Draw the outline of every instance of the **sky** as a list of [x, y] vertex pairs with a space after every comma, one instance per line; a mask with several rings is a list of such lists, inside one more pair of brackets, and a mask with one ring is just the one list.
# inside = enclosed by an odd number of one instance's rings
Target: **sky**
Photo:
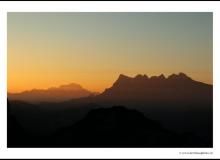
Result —
[[149, 76], [164, 74], [166, 76], [175, 73], [183, 72], [195, 80], [207, 83], [212, 84], [213, 80], [212, 66], [213, 24], [212, 12], [156, 12], [108, 12], [72, 12], [61, 13], [19, 12], [9, 12], [7, 21], [8, 37], [8, 92], [19, 92], [35, 88], [40, 89], [44, 89], [70, 83], [77, 83], [88, 90], [93, 91], [101, 92], [106, 88], [111, 87], [121, 73], [132, 77], [138, 74], [145, 74]]

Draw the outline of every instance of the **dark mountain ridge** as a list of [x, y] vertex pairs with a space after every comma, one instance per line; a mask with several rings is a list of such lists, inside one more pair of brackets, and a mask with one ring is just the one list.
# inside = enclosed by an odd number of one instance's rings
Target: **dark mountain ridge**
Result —
[[173, 74], [166, 78], [162, 73], [160, 76], [155, 76], [149, 77], [145, 75], [140, 75], [140, 74], [133, 78], [120, 74], [119, 78], [115, 82], [111, 87], [107, 89], [101, 94], [96, 99], [112, 102], [132, 101], [142, 101], [146, 102], [155, 101], [168, 101], [173, 102], [178, 101], [178, 102], [182, 101], [184, 102], [188, 101], [193, 102], [198, 102], [198, 101], [206, 103], [207, 100], [212, 102], [212, 85], [207, 84], [200, 82], [194, 80], [183, 73]]

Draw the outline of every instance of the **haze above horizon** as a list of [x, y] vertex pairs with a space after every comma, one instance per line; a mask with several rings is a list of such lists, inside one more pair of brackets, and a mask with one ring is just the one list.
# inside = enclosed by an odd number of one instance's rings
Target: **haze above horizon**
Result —
[[8, 92], [16, 92], [38, 88], [48, 88], [52, 86], [57, 86], [70, 83], [76, 83], [91, 91], [101, 92], [106, 88], [110, 87], [121, 73], [132, 77], [136, 75], [145, 73], [149, 76], [164, 74], [165, 76], [175, 73], [183, 72], [196, 80], [207, 83], [212, 84], [212, 23], [212, 13], [207, 12], [201, 13], [197, 12], [191, 13], [154, 13], [140, 12], [128, 13], [124, 12], [118, 13], [103, 13], [101, 12], [89, 13], [24, 13], [8, 12]]

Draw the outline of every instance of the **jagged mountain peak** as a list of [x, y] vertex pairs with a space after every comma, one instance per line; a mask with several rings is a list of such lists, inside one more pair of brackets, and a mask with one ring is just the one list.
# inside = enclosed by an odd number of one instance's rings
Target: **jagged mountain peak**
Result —
[[179, 79], [186, 80], [193, 80], [191, 78], [184, 73], [182, 72], [178, 73], [180, 74], [171, 74], [170, 77], [169, 75], [167, 79], [172, 80], [178, 80], [176, 79], [181, 80]]
[[177, 74], [172, 74], [167, 77], [167, 78], [163, 75], [165, 74], [161, 74], [158, 76], [153, 76], [149, 77], [145, 74], [141, 75], [143, 74], [138, 74], [134, 77], [130, 77], [123, 74], [120, 74], [117, 80], [116, 79], [116, 84], [120, 83], [129, 82], [127, 81], [143, 80], [192, 80], [191, 78], [184, 73], [182, 72], [181, 72]]
[[165, 74], [161, 74], [158, 76], [151, 76], [150, 79], [153, 80], [160, 80], [164, 79], [165, 81], [166, 77], [163, 75]]
[[172, 74], [167, 77], [167, 79], [162, 73], [158, 76], [151, 76], [149, 79], [147, 76], [139, 74], [134, 77], [130, 77], [123, 75], [124, 76], [121, 75], [113, 85], [113, 86], [105, 90], [101, 95], [101, 96], [105, 96], [109, 98], [110, 99], [141, 99], [145, 101], [148, 100], [159, 100], [163, 99], [170, 100], [185, 99], [187, 94], [187, 98], [195, 97], [194, 93], [201, 92], [202, 89], [204, 93], [198, 93], [198, 95], [201, 94], [207, 94], [206, 90], [211, 90], [212, 86], [192, 79], [182, 72], [181, 72], [177, 74]]
[[127, 76], [123, 74], [120, 74], [118, 78], [113, 85], [114, 86], [116, 86], [123, 83], [127, 82], [133, 78]]
[[162, 74], [157, 77], [161, 79], [165, 79], [167, 78], [163, 75], [165, 74]]
[[118, 78], [118, 80], [122, 80], [121, 79], [123, 80], [124, 79], [128, 79], [132, 78], [123, 74], [120, 74]]
[[141, 74], [137, 74], [134, 79], [148, 79], [148, 76], [146, 74], [142, 75]]

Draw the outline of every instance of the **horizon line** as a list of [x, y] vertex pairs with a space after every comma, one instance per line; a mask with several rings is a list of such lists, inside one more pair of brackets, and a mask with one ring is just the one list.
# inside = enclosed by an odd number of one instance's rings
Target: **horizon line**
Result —
[[[13, 90], [12, 92], [7, 90], [7, 94], [17, 94], [29, 91], [38, 90], [44, 90], [44, 91], [54, 88], [60, 88], [65, 85], [69, 85], [73, 84], [78, 85], [83, 89], [88, 90], [89, 92], [101, 94], [103, 92], [110, 87], [105, 87], [105, 88], [101, 90], [103, 91], [90, 90], [86, 88], [83, 87], [83, 85], [75, 82], [68, 82], [70, 83], [66, 83], [54, 86], [47, 87], [41, 88], [35, 88], [23, 90], [15, 92]], [[149, 76], [146, 74], [136, 74], [136, 76], [129, 76], [126, 74], [121, 73], [118, 75], [118, 79], [115, 80], [112, 84], [112, 85], [118, 80], [120, 76], [124, 76], [130, 78], [135, 78], [139, 76], [146, 77], [149, 79], [156, 77], [157, 77], [157, 78], [162, 76], [165, 78], [163, 79], [168, 79], [172, 76], [177, 76], [184, 75], [189, 78], [195, 81], [203, 83], [210, 85], [214, 86], [213, 85], [213, 83], [210, 83], [202, 81], [195, 80], [183, 72], [178, 72], [177, 74], [175, 73], [170, 74], [166, 76], [162, 73], [158, 75], [153, 75]]]

